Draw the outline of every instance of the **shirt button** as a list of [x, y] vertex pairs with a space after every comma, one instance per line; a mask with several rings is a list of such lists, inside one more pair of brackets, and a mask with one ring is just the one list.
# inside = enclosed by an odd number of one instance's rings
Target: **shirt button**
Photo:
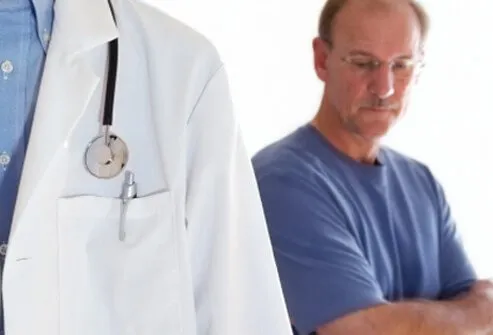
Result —
[[51, 37], [49, 31], [45, 29], [42, 36], [43, 41], [45, 45], [48, 45], [49, 42]]
[[0, 155], [0, 166], [5, 170], [8, 164], [10, 163], [11, 159], [10, 155], [8, 153], [4, 152], [3, 151]]
[[12, 72], [14, 68], [12, 62], [10, 60], [6, 60], [1, 64], [1, 68], [3, 72], [7, 73], [7, 74]]
[[4, 244], [1, 244], [0, 247], [0, 255], [5, 256], [6, 256], [7, 252], [8, 246], [5, 242]]
[[4, 74], [4, 79], [7, 79], [7, 75], [11, 73], [14, 69], [12, 62], [9, 60], [5, 60], [0, 66], [1, 69]]

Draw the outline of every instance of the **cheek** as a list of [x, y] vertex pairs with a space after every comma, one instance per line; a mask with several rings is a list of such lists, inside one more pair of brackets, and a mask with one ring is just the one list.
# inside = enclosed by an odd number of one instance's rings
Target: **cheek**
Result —
[[401, 110], [404, 110], [407, 106], [411, 93], [412, 86], [410, 85], [403, 85], [401, 86], [397, 86], [395, 92], [393, 101], [398, 102], [399, 102], [401, 106]]
[[329, 94], [332, 104], [343, 113], [354, 113], [361, 103], [363, 101], [364, 101], [367, 94], [366, 86], [360, 81], [349, 78], [341, 78], [332, 82], [328, 86], [329, 90]]

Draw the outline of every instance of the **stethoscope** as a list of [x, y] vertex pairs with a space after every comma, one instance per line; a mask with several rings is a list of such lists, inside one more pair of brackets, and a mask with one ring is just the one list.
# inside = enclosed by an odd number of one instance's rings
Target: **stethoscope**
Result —
[[[107, 81], [105, 89], [105, 95], [104, 108], [101, 125], [101, 134], [91, 140], [86, 149], [84, 156], [84, 164], [88, 172], [96, 178], [105, 179], [109, 179], [117, 176], [125, 167], [128, 161], [129, 152], [126, 143], [118, 136], [110, 131], [113, 123], [114, 100], [116, 87], [118, 60], [118, 38], [116, 38], [108, 43], [108, 51]], [[108, 2], [116, 25], [116, 21], [113, 8], [108, 0]]]

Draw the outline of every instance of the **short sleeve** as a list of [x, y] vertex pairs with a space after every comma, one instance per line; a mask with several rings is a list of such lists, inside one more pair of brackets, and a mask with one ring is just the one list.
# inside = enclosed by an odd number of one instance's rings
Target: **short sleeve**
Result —
[[317, 328], [350, 313], [379, 304], [385, 303], [383, 294], [368, 263], [347, 227], [344, 216], [332, 198], [313, 181], [299, 173], [280, 173], [258, 176], [259, 187], [284, 294], [292, 323], [301, 335], [309, 334]]
[[464, 248], [456, 223], [451, 215], [451, 211], [444, 192], [440, 184], [436, 183], [437, 187], [437, 192], [438, 204], [440, 212], [441, 225], [440, 236], [440, 267], [441, 289], [440, 299], [449, 299], [454, 297], [458, 294], [467, 291], [478, 278], [469, 259]]

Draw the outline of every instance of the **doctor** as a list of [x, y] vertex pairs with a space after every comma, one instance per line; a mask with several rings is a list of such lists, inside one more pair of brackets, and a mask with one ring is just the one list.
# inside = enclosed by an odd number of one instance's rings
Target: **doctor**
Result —
[[156, 9], [138, 0], [113, 0], [111, 5], [105, 0], [34, 0], [8, 0], [0, 2], [1, 48], [1, 117], [6, 119], [14, 109], [17, 121], [7, 123], [11, 135], [0, 138], [2, 148], [2, 225], [9, 224], [8, 244], [3, 273], [3, 307], [6, 335], [181, 335], [215, 335], [290, 334], [289, 324], [252, 171], [232, 109], [224, 68], [214, 47], [199, 34]]

